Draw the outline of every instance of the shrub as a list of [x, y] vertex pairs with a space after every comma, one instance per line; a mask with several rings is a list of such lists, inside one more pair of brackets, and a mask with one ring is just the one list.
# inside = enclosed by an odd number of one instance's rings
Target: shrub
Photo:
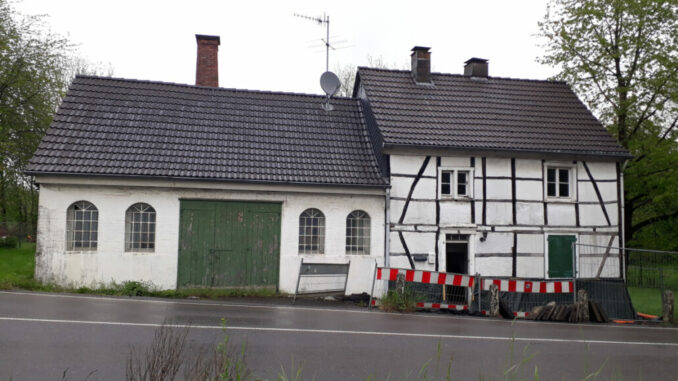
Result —
[[416, 298], [414, 292], [406, 288], [402, 294], [397, 293], [395, 290], [389, 290], [386, 296], [382, 299], [380, 304], [380, 308], [385, 311], [390, 312], [396, 311], [401, 312], [413, 312], [416, 308]]
[[0, 247], [15, 248], [16, 248], [18, 244], [18, 240], [16, 237], [12, 236], [7, 236], [9, 237], [4, 237], [0, 238]]
[[147, 284], [143, 282], [133, 281], [127, 281], [123, 283], [120, 291], [122, 295], [129, 296], [145, 296], [150, 294], [149, 288]]

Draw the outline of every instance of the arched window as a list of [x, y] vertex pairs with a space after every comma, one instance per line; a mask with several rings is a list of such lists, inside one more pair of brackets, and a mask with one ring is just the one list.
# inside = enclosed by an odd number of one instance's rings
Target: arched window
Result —
[[70, 205], [67, 211], [67, 237], [66, 241], [67, 250], [74, 251], [89, 251], [96, 250], [98, 237], [98, 210], [93, 204], [87, 201], [79, 201]]
[[370, 216], [365, 212], [361, 210], [355, 210], [348, 215], [346, 221], [346, 254], [370, 254]]
[[325, 215], [319, 210], [314, 208], [310, 208], [301, 213], [299, 219], [299, 254], [324, 254], [325, 223]]
[[155, 210], [149, 205], [144, 203], [136, 203], [127, 209], [125, 217], [125, 251], [154, 251], [155, 245], [155, 236], [156, 214]]

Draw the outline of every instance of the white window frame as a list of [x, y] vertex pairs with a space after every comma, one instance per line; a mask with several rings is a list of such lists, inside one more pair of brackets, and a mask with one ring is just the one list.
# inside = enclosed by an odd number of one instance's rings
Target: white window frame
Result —
[[[371, 237], [371, 217], [366, 211], [358, 209], [349, 213], [346, 218], [346, 240], [345, 251], [347, 255], [370, 255]], [[357, 226], [354, 222], [363, 221], [361, 226]], [[359, 214], [358, 218], [354, 215], [355, 214]]]
[[[126, 253], [154, 253], [156, 244], [157, 211], [149, 204], [144, 202], [139, 202], [130, 206], [125, 212], [125, 240], [124, 244]], [[142, 215], [142, 221], [136, 221], [134, 218], [135, 215]], [[147, 215], [148, 221], [143, 221], [143, 215]], [[134, 240], [135, 235], [139, 238]], [[145, 208], [140, 211], [139, 208]], [[139, 246], [148, 246], [143, 248]]]
[[[440, 167], [438, 171], [438, 185], [437, 194], [439, 199], [473, 199], [475, 177], [474, 179], [474, 168], [470, 167]], [[467, 185], [467, 195], [459, 195], [458, 192], [458, 172], [468, 172]], [[442, 176], [443, 172], [452, 172], [450, 185], [451, 194], [442, 194]]]
[[[577, 199], [577, 164], [560, 162], [547, 162], [544, 166], [543, 180], [544, 186], [543, 192], [545, 201], [560, 202], [575, 202]], [[557, 196], [550, 196], [548, 193], [548, 173], [549, 169], [556, 169], [556, 193], [560, 194], [559, 185], [559, 174], [557, 170], [562, 169], [567, 169], [569, 172], [568, 176], [569, 194], [567, 197]]]
[[[69, 205], [66, 211], [66, 252], [79, 253], [96, 252], [98, 248], [98, 238], [99, 211], [95, 204], [89, 201], [83, 200], [79, 200]], [[85, 207], [87, 208], [75, 211], [76, 206], [81, 208]]]
[[[327, 219], [324, 213], [318, 208], [312, 208], [314, 207], [303, 210], [299, 215], [299, 224], [298, 231], [299, 235], [298, 248], [299, 255], [321, 255], [325, 253], [325, 239]], [[307, 225], [303, 226], [303, 235], [302, 232], [302, 219], [317, 219], [316, 224]], [[308, 217], [303, 215], [307, 212], [312, 213], [319, 213]], [[312, 243], [317, 240], [316, 244]], [[316, 235], [312, 233], [316, 231]], [[305, 234], [309, 232], [311, 234]]]

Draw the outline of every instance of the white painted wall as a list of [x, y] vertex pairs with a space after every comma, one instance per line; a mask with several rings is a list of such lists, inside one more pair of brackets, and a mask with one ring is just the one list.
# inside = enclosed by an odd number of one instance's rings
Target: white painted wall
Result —
[[[606, 237], [618, 233], [616, 168], [614, 162], [586, 162], [597, 183], [612, 225], [608, 226], [592, 183], [582, 163], [565, 160], [553, 161], [537, 159], [516, 159], [516, 225], [513, 224], [511, 173], [511, 158], [486, 157], [486, 197], [486, 225], [482, 225], [483, 174], [481, 157], [475, 157], [473, 189], [475, 214], [475, 222], [471, 221], [471, 204], [448, 199], [440, 200], [439, 241], [435, 242], [435, 221], [437, 189], [435, 178], [421, 178], [412, 192], [415, 200], [410, 201], [403, 224], [398, 223], [415, 176], [419, 171], [426, 156], [403, 154], [390, 154], [391, 181], [392, 185], [391, 218], [390, 246], [392, 266], [410, 268], [397, 232], [401, 230], [411, 254], [433, 253], [438, 244], [440, 269], [444, 269], [445, 251], [444, 232], [454, 232], [457, 227], [471, 236], [469, 268], [484, 275], [510, 276], [512, 272], [513, 235], [517, 232], [517, 276], [543, 278], [547, 264], [546, 234], [579, 235], [581, 240], [605, 241], [602, 245], [607, 245]], [[550, 164], [572, 168], [572, 180], [577, 180], [572, 189], [572, 200], [547, 200], [548, 225], [544, 225], [545, 170]], [[440, 157], [441, 168], [471, 168], [471, 157], [465, 155]], [[432, 156], [423, 176], [437, 176], [436, 157]], [[614, 258], [606, 264], [604, 274], [614, 276], [618, 262]], [[433, 269], [434, 265], [427, 262], [415, 262], [416, 269]], [[575, 201], [579, 202], [579, 227], [577, 223]], [[413, 230], [427, 230], [431, 233], [412, 233]], [[583, 261], [594, 261], [591, 256]], [[487, 238], [481, 239], [484, 231]]]
[[[384, 246], [384, 191], [321, 187], [289, 186], [284, 187], [185, 182], [165, 182], [137, 180], [108, 182], [100, 179], [81, 179], [37, 178], [41, 184], [39, 206], [38, 239], [36, 258], [36, 277], [42, 281], [72, 286], [94, 286], [132, 280], [152, 282], [156, 287], [163, 289], [176, 288], [177, 274], [180, 199], [260, 201], [280, 202], [282, 206], [281, 222], [280, 273], [279, 287], [281, 292], [294, 293], [301, 257], [307, 262], [338, 263], [352, 262], [347, 288], [347, 293], [369, 292], [375, 260], [383, 266]], [[99, 210], [99, 237], [97, 250], [90, 252], [65, 252], [66, 209], [73, 203], [81, 200], [92, 202]], [[126, 208], [137, 202], [145, 202], [154, 207], [157, 213], [156, 250], [152, 253], [125, 253], [124, 248], [124, 221]], [[326, 216], [325, 255], [298, 255], [298, 215], [307, 208], [319, 208]], [[346, 255], [345, 250], [345, 222], [347, 214], [356, 209], [364, 210], [371, 216], [371, 242], [370, 255]]]

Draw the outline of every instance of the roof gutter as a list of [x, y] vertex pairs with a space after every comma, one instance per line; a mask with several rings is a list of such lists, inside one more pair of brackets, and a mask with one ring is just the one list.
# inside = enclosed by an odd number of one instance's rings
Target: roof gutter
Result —
[[301, 186], [320, 186], [350, 188], [377, 189], [384, 189], [390, 186], [387, 184], [353, 184], [331, 183], [298, 182], [286, 181], [256, 180], [224, 179], [187, 177], [167, 176], [133, 175], [120, 175], [100, 174], [61, 172], [25, 171], [25, 175], [36, 176], [78, 177], [90, 177], [116, 179], [164, 180], [175, 181], [226, 183], [253, 184], [259, 185], [270, 184], [276, 185]]

